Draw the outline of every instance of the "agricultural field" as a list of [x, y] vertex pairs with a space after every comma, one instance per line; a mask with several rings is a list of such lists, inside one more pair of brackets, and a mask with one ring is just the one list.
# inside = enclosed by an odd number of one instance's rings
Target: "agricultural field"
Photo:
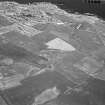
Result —
[[[105, 51], [104, 26], [105, 26], [104, 22], [100, 21], [96, 19], [89, 18], [88, 16], [68, 15], [70, 14], [62, 11], [55, 6], [48, 6], [45, 2], [45, 6], [40, 4], [36, 7], [34, 4], [26, 5], [21, 5], [17, 3], [9, 3], [3, 2], [5, 3], [0, 6], [4, 6], [0, 10], [1, 11], [0, 19], [0, 105], [105, 105], [104, 95], [105, 89], [105, 69], [104, 71], [105, 65]], [[12, 12], [15, 10], [16, 13]], [[1, 13], [4, 11], [5, 14]]]

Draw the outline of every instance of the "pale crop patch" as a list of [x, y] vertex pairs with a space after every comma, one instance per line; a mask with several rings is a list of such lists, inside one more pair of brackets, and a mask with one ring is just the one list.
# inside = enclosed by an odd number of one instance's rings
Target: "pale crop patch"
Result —
[[76, 49], [71, 45], [63, 40], [59, 38], [56, 38], [46, 43], [46, 45], [47, 45], [49, 49], [55, 49], [65, 51], [75, 51]]

